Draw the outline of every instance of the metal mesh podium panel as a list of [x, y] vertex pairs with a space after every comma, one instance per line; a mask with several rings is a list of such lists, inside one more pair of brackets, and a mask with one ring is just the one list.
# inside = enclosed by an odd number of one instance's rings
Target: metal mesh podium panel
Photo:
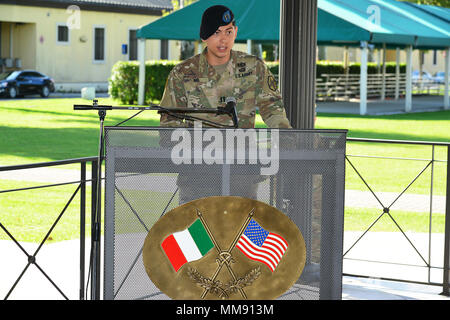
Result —
[[145, 270], [142, 260], [142, 250], [145, 238], [155, 222], [167, 212], [183, 203], [208, 196], [231, 195], [253, 198], [271, 205], [288, 215], [300, 229], [306, 244], [306, 264], [300, 279], [280, 299], [340, 299], [342, 292], [342, 256], [344, 200], [344, 168], [346, 131], [337, 130], [219, 129], [183, 129], [126, 127], [105, 127], [106, 167], [104, 289], [104, 299], [170, 299], [152, 283]]

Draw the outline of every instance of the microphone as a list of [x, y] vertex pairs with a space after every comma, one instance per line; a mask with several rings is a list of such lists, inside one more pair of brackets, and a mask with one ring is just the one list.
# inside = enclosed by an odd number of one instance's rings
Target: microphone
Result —
[[223, 109], [224, 109], [224, 111], [231, 115], [235, 128], [238, 128], [238, 118], [236, 108], [236, 99], [233, 97], [227, 97], [225, 101], [226, 105]]
[[93, 105], [74, 105], [74, 110], [111, 110], [113, 109], [112, 106], [106, 105], [108, 106], [102, 105], [98, 105], [98, 100], [96, 99], [93, 100]]

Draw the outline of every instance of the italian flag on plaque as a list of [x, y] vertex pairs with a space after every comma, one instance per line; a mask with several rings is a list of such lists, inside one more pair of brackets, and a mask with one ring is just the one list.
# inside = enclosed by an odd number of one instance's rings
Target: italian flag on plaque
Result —
[[212, 241], [202, 223], [200, 219], [197, 219], [193, 224], [183, 231], [173, 233], [165, 238], [161, 244], [162, 248], [176, 272], [186, 263], [192, 261], [200, 259], [210, 251], [214, 246]]

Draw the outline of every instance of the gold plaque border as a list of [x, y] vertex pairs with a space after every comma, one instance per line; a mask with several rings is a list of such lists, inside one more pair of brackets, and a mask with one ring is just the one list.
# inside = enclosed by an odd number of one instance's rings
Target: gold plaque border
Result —
[[[164, 239], [172, 233], [184, 230], [199, 218], [197, 212], [201, 212], [208, 224], [211, 232], [219, 245], [222, 251], [228, 250], [240, 228], [245, 221], [249, 212], [253, 211], [253, 217], [265, 230], [281, 235], [288, 243], [288, 248], [273, 273], [265, 264], [247, 258], [236, 246], [231, 252], [233, 262], [229, 265], [242, 287], [246, 299], [254, 300], [265, 299], [275, 299], [292, 287], [302, 273], [306, 259], [306, 248], [304, 239], [299, 229], [289, 217], [277, 209], [265, 203], [255, 200], [241, 197], [229, 196], [213, 196], [192, 201], [175, 208], [168, 212], [155, 223], [145, 238], [143, 249], [143, 264], [150, 279], [161, 291], [173, 299], [182, 300], [193, 300], [202, 299], [206, 288], [201, 283], [211, 280], [220, 262], [218, 252], [214, 247], [203, 258], [184, 264], [176, 273], [162, 249], [161, 244]], [[219, 291], [236, 282], [227, 268], [222, 266], [215, 280]], [[245, 299], [238, 289], [227, 295], [216, 294], [212, 290], [207, 292], [203, 299]], [[198, 273], [196, 280], [192, 279], [194, 270]], [[260, 271], [256, 277], [256, 269]]]

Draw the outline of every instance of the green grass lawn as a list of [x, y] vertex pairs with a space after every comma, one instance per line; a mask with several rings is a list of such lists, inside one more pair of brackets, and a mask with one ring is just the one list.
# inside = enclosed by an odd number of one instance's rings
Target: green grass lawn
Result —
[[[443, 161], [447, 159], [447, 146], [427, 146], [403, 144], [369, 143], [349, 141], [347, 145], [347, 156], [374, 191], [400, 192], [427, 166], [432, 158]], [[353, 115], [319, 114], [316, 123], [316, 129], [326, 128], [348, 129], [348, 137], [378, 139], [441, 142], [450, 142], [450, 111], [441, 111], [439, 112], [430, 112], [381, 116], [363, 116]], [[445, 195], [445, 179], [446, 167], [444, 162], [435, 162], [433, 166], [434, 175], [433, 186], [433, 194], [440, 195]], [[425, 194], [430, 193], [431, 171], [433, 167], [429, 166], [407, 192]], [[358, 190], [368, 190], [351, 166], [346, 165], [346, 188]], [[413, 160], [383, 159], [375, 158], [363, 158], [353, 157], [361, 155], [379, 157], [422, 159], [421, 161]]]
[[[62, 186], [0, 194], [0, 221], [7, 229], [18, 241], [41, 242], [68, 202], [76, 190], [78, 185], [75, 184]], [[80, 234], [80, 191], [73, 199], [71, 203], [67, 208], [49, 237], [47, 242], [67, 240], [79, 238]], [[18, 188], [39, 186], [43, 183], [0, 180], [0, 190], [9, 190]], [[90, 223], [91, 219], [90, 210], [86, 209], [86, 235], [90, 237]], [[2, 230], [0, 230], [0, 240], [9, 240], [8, 235]], [[90, 187], [86, 186], [86, 201], [90, 204]]]
[[[365, 231], [370, 227], [383, 212], [382, 210], [373, 208], [346, 208], [344, 216], [344, 231]], [[416, 232], [425, 233], [429, 232], [429, 226], [430, 222], [429, 213], [421, 212], [409, 212], [398, 210], [393, 210], [390, 214], [403, 231], [408, 232]], [[384, 214], [371, 228], [370, 231], [379, 232], [399, 232], [400, 230], [389, 216], [388, 214]], [[445, 219], [445, 214], [433, 214], [431, 229], [433, 233], [444, 233]]]
[[[27, 100], [0, 100], [0, 166], [41, 162], [91, 156], [95, 156], [98, 151], [99, 120], [96, 111], [73, 111], [73, 104], [91, 104], [91, 101], [80, 99], [31, 99]], [[450, 142], [450, 111], [377, 116], [317, 114], [316, 129], [348, 129], [348, 137], [402, 140]], [[347, 155], [375, 192], [380, 191], [401, 192], [428, 163], [433, 151], [433, 147], [395, 144], [348, 142]], [[21, 241], [40, 241], [59, 212], [74, 190], [74, 186], [66, 186], [42, 191], [24, 191], [11, 198], [10, 193], [0, 194], [0, 220], [5, 226], [10, 227], [18, 234]], [[52, 235], [54, 241], [77, 237], [79, 216], [77, 206], [72, 206]], [[363, 229], [365, 221], [375, 215], [370, 210], [365, 213], [358, 209], [346, 208], [346, 230]], [[436, 162], [433, 167], [434, 172], [433, 191], [434, 195], [445, 195], [446, 162]], [[146, 111], [126, 124], [134, 126], [159, 126], [159, 114], [151, 111]], [[407, 192], [425, 194], [430, 193], [431, 165], [413, 185]], [[366, 187], [347, 162], [346, 169], [346, 188], [367, 191]], [[422, 217], [428, 213], [399, 213], [406, 217], [405, 222], [413, 231], [422, 232], [424, 224], [415, 221], [427, 221]], [[107, 112], [105, 126], [114, 125], [136, 113], [136, 111], [113, 110]], [[358, 158], [357, 155], [400, 157], [426, 159], [421, 161]], [[0, 181], [0, 190], [22, 187], [23, 183], [15, 181]], [[434, 159], [446, 160], [447, 147], [434, 147]], [[99, 104], [120, 105], [116, 100], [99, 98]], [[265, 127], [258, 114], [257, 119], [257, 127]], [[79, 165], [68, 165], [63, 168], [79, 169]], [[436, 230], [442, 230], [442, 221], [438, 220]], [[0, 230], [0, 239], [5, 239], [5, 234]], [[39, 231], [38, 235], [31, 235], [35, 231]], [[380, 229], [390, 230], [388, 226]]]
[[[0, 221], [18, 241], [41, 242], [68, 202], [70, 198], [77, 188], [78, 184], [60, 186], [37, 189], [0, 194]], [[173, 199], [167, 210], [166, 207], [174, 193], [168, 192], [140, 191], [122, 189], [121, 191], [127, 201], [131, 202], [133, 209], [132, 211], [127, 202], [116, 192], [116, 208], [122, 213], [115, 219], [115, 233], [145, 232], [160, 218], [164, 211], [172, 210], [178, 202], [178, 194]], [[80, 238], [80, 190], [65, 211], [46, 242], [52, 242]], [[0, 190], [21, 188], [26, 187], [42, 186], [42, 183], [0, 180]], [[90, 209], [86, 209], [86, 237], [91, 235], [91, 218]], [[88, 208], [90, 208], [91, 189], [88, 183], [86, 189], [86, 200]], [[0, 240], [10, 240], [9, 236], [0, 228]], [[134, 214], [133, 210], [138, 214], [139, 218]]]
[[[0, 136], [0, 165], [9, 165], [41, 162], [83, 157], [95, 156], [98, 152], [99, 119], [96, 111], [73, 111], [73, 104], [92, 104], [92, 102], [82, 99], [31, 99], [29, 100], [14, 100], [0, 101]], [[120, 110], [107, 111], [105, 126], [115, 125], [136, 113], [136, 111]], [[155, 126], [159, 124], [158, 115], [152, 111], [146, 111], [136, 119], [130, 120], [129, 125]], [[112, 99], [100, 99], [98, 104], [116, 105]]]
[[[8, 165], [49, 161], [80, 157], [93, 156], [97, 155], [99, 125], [98, 116], [95, 111], [73, 111], [73, 104], [91, 104], [91, 101], [80, 99], [31, 99], [29, 100], [4, 100], [0, 102], [0, 165]], [[348, 137], [405, 140], [450, 142], [450, 110], [440, 112], [420, 113], [380, 116], [339, 115], [333, 114], [319, 114], [316, 123], [316, 129], [348, 129]], [[406, 145], [379, 145], [350, 142], [346, 153], [371, 154], [377, 154], [381, 150], [381, 154], [392, 156], [419, 157], [431, 157], [431, 147], [417, 147]], [[153, 111], [146, 111], [137, 117], [129, 121], [126, 125], [139, 126], [158, 126], [160, 121], [157, 113]], [[136, 111], [120, 110], [107, 111], [105, 126], [114, 125], [136, 113]], [[99, 104], [120, 105], [117, 101], [107, 98], [99, 98]], [[438, 148], [436, 158], [445, 159], [445, 148]], [[258, 114], [257, 119], [257, 127], [265, 127]]]
[[349, 130], [348, 137], [380, 139], [444, 142], [450, 142], [450, 111], [439, 111], [437, 112], [429, 112], [375, 116], [345, 115], [323, 113], [318, 115], [316, 125], [316, 129], [326, 128], [345, 129]]

